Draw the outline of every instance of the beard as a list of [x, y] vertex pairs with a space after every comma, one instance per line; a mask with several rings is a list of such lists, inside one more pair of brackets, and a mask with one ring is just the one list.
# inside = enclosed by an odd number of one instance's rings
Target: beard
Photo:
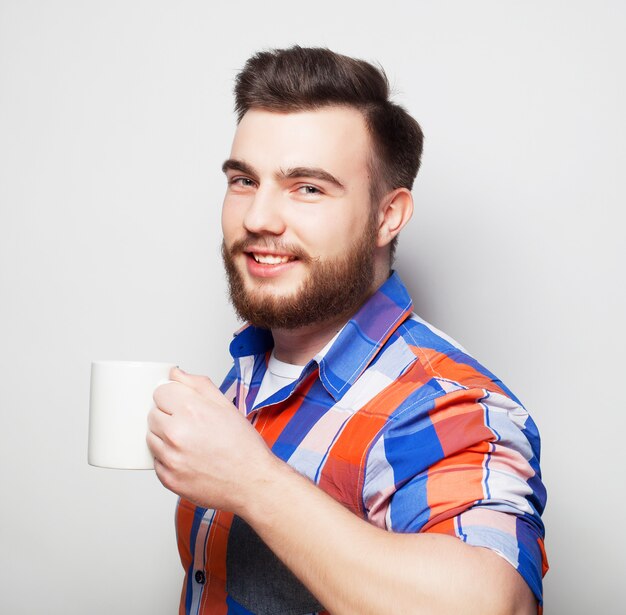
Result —
[[[257, 327], [268, 329], [294, 329], [355, 313], [371, 292], [374, 279], [374, 258], [377, 232], [376, 219], [371, 215], [364, 233], [354, 241], [345, 255], [327, 261], [310, 257], [294, 246], [280, 248], [273, 240], [263, 241], [262, 236], [254, 235], [236, 242], [229, 248], [222, 242], [222, 254], [229, 285], [230, 300], [240, 318]], [[274, 296], [262, 290], [263, 282], [259, 284], [259, 291], [247, 289], [242, 275], [235, 262], [235, 257], [244, 252], [247, 246], [263, 243], [279, 252], [284, 251], [296, 255], [300, 265], [308, 268], [308, 274], [295, 292], [286, 296]]]

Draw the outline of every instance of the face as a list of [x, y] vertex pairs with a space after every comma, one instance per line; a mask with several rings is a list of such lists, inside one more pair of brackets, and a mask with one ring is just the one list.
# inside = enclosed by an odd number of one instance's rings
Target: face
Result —
[[228, 184], [222, 212], [223, 252], [233, 304], [243, 319], [261, 327], [291, 329], [329, 320], [355, 311], [373, 289], [377, 225], [377, 216], [370, 203], [368, 162], [371, 149], [368, 132], [362, 115], [356, 110], [340, 107], [328, 107], [319, 110], [294, 113], [278, 113], [255, 109], [247, 112], [238, 126], [229, 160], [223, 165]]

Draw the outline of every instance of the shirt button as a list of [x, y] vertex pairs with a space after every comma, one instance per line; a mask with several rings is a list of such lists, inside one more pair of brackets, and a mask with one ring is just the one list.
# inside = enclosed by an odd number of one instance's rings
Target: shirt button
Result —
[[197, 570], [195, 573], [195, 578], [196, 582], [200, 584], [204, 584], [206, 579], [205, 574], [203, 571]]

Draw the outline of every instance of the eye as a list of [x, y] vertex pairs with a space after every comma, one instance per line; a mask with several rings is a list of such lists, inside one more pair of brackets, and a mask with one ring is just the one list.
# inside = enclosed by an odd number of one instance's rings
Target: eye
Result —
[[245, 176], [234, 176], [228, 180], [228, 185], [233, 187], [246, 188], [255, 187], [255, 181]]
[[303, 185], [298, 188], [298, 190], [301, 194], [308, 195], [315, 195], [322, 194], [322, 191], [318, 188], [312, 185]]

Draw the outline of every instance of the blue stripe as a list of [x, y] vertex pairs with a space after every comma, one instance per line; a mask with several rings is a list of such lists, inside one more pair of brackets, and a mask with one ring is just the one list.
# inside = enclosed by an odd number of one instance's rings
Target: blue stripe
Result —
[[537, 539], [539, 535], [537, 531], [533, 525], [528, 523], [528, 518], [524, 517], [518, 517], [516, 521], [516, 536], [519, 548], [518, 563], [518, 570], [525, 580], [533, 592], [539, 603], [542, 604], [542, 574], [541, 565], [542, 559], [539, 546]]
[[288, 461], [298, 447], [313, 427], [327, 412], [333, 406], [334, 402], [322, 384], [320, 380], [316, 380], [300, 406], [292, 418], [284, 428], [272, 448], [273, 453], [284, 461]]
[[234, 365], [233, 365], [219, 387], [221, 392], [223, 393], [228, 390], [228, 389], [234, 382], [238, 381], [237, 371]]
[[190, 550], [192, 558], [192, 562], [191, 565], [187, 571], [187, 578], [185, 602], [185, 613], [190, 615], [193, 590], [194, 550], [195, 552], [195, 545], [200, 524], [207, 509], [198, 507], [196, 507], [190, 535]]
[[425, 471], [444, 457], [444, 452], [436, 431], [426, 411], [417, 415], [411, 420], [403, 424], [401, 430], [391, 429], [385, 432], [384, 442], [385, 456], [393, 471], [395, 484], [397, 489], [416, 475]]
[[412, 303], [398, 275], [394, 272], [378, 290], [361, 308], [346, 325], [333, 345], [321, 362], [320, 377], [336, 400], [340, 399], [366, 368], [379, 351], [383, 340], [399, 327], [402, 321], [409, 317]]
[[267, 369], [267, 357], [265, 352], [256, 356], [254, 361], [253, 370], [245, 403], [246, 409], [252, 409], [253, 405], [253, 401], [256, 397], [262, 381]]
[[227, 611], [227, 615], [255, 615], [254, 613], [248, 610], [233, 599], [228, 595], [226, 599]]
[[[486, 494], [486, 499], [489, 500], [491, 499], [491, 495], [489, 483], [489, 478], [490, 474], [489, 463], [492, 457], [491, 452], [487, 454], [485, 464], [485, 476], [483, 481], [484, 487]], [[493, 453], [493, 448], [492, 451]]]
[[462, 516], [458, 515], [455, 518], [457, 529], [460, 538], [463, 542], [467, 542], [467, 535], [464, 531], [462, 526], [461, 517]]
[[403, 533], [416, 533], [420, 531], [425, 524], [429, 521], [431, 512], [427, 499], [427, 483], [428, 477], [426, 473], [422, 473], [414, 478], [401, 489], [396, 492], [391, 500], [390, 511], [391, 530]]
[[[485, 415], [485, 424], [496, 437], [496, 441], [500, 441], [501, 437], [497, 430], [490, 425], [489, 414], [489, 407], [486, 403], [482, 403], [491, 395], [487, 390], [486, 395], [477, 402], [483, 406]], [[489, 465], [492, 458], [491, 452], [496, 449], [494, 444], [492, 450], [488, 455], [485, 462], [485, 468], [486, 474], [483, 482], [486, 493], [486, 498], [487, 500], [491, 499], [491, 495], [489, 483], [490, 470]]]
[[234, 358], [238, 358], [258, 354], [262, 354], [271, 349], [273, 345], [273, 338], [270, 331], [252, 326], [249, 326], [234, 337], [229, 347], [230, 354]]

